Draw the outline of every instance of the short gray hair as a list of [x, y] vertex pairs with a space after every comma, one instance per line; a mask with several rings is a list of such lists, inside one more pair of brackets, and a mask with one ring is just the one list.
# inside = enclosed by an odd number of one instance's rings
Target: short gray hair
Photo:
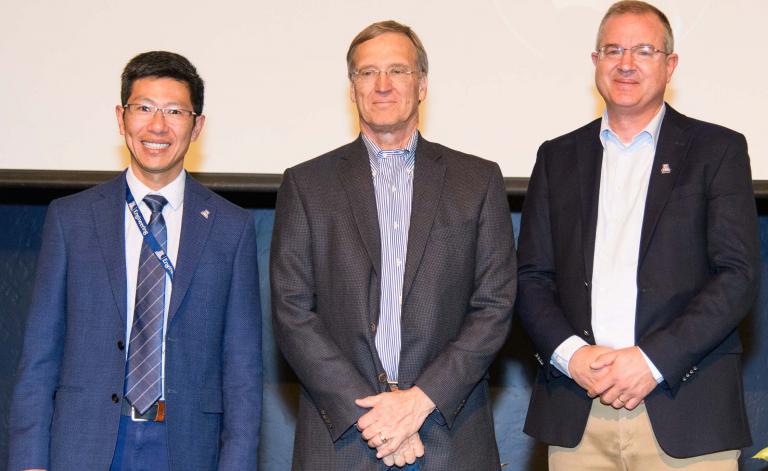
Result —
[[354, 38], [349, 47], [346, 58], [347, 62], [348, 73], [350, 77], [354, 70], [353, 56], [356, 49], [362, 43], [386, 33], [396, 33], [405, 35], [415, 47], [417, 59], [417, 66], [420, 72], [426, 75], [428, 72], [428, 61], [427, 54], [421, 41], [414, 31], [408, 26], [393, 20], [388, 20], [371, 24], [364, 29]]
[[674, 38], [671, 26], [669, 20], [663, 12], [654, 6], [643, 1], [633, 0], [624, 0], [615, 3], [608, 9], [601, 21], [598, 32], [596, 42], [596, 50], [601, 47], [600, 41], [602, 37], [605, 24], [609, 18], [626, 14], [635, 14], [639, 15], [651, 13], [655, 15], [660, 21], [664, 29], [664, 52], [669, 53], [674, 52]]

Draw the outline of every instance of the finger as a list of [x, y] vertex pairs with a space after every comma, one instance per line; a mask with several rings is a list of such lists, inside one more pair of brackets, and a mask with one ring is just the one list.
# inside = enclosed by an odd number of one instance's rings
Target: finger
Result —
[[630, 398], [626, 403], [624, 407], [629, 410], [632, 410], [636, 408], [642, 401], [642, 399], [638, 398]]
[[[622, 398], [622, 394], [626, 391], [620, 391], [617, 387], [613, 387], [604, 392], [600, 395], [602, 404], [611, 405], [615, 403], [621, 407], [625, 404], [627, 399]], [[617, 403], [621, 403], [620, 405]]]
[[376, 436], [371, 439], [367, 442], [369, 447], [372, 448], [378, 448], [382, 446], [387, 442], [386, 437], [385, 437], [381, 434], [377, 434]]
[[369, 396], [361, 398], [355, 400], [355, 404], [360, 407], [369, 408], [373, 407], [378, 403], [379, 399], [378, 395], [376, 396]]
[[403, 457], [400, 453], [397, 452], [393, 454], [394, 462], [395, 460], [395, 465], [399, 467], [404, 467], [406, 463], [405, 459]]
[[[604, 377], [599, 380], [593, 383], [591, 387], [588, 391], [588, 395], [593, 398], [599, 396], [605, 396], [609, 390], [613, 388], [614, 384], [614, 381], [612, 377]], [[607, 403], [614, 401], [618, 394], [610, 397], [611, 401]]]
[[387, 437], [378, 427], [370, 426], [362, 430], [361, 435], [365, 441], [375, 440], [381, 433], [383, 437]]
[[397, 439], [390, 436], [387, 441], [383, 444], [377, 448], [377, 458], [381, 459], [382, 458], [387, 455], [397, 453], [402, 443], [402, 439]]
[[416, 433], [409, 440], [411, 441], [412, 447], [414, 451], [417, 458], [424, 456], [425, 450], [423, 443], [420, 438], [420, 434]]
[[391, 467], [395, 464], [394, 459], [392, 455], [388, 455], [384, 457], [383, 457], [382, 461], [387, 467]]
[[598, 370], [608, 366], [612, 365], [615, 360], [617, 355], [615, 351], [611, 351], [600, 355], [590, 364], [590, 368], [594, 370]]
[[381, 459], [385, 456], [389, 455], [393, 455], [398, 452], [399, 447], [394, 447], [386, 443], [377, 448], [377, 458]]
[[416, 461], [416, 457], [414, 451], [410, 442], [410, 440], [407, 440], [403, 442], [403, 444], [399, 449], [403, 457], [407, 464], [412, 464]]
[[[365, 433], [371, 426], [377, 422], [379, 414], [375, 410], [371, 410], [365, 414], [360, 417], [357, 422], [358, 429], [362, 432]], [[366, 440], [372, 438], [372, 435], [366, 436]]]

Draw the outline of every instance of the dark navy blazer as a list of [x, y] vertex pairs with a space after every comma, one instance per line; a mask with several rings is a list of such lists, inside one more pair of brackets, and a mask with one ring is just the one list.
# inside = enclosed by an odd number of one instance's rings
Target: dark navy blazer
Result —
[[[667, 106], [653, 163], [642, 226], [637, 278], [636, 343], [658, 368], [666, 380], [644, 399], [655, 435], [665, 453], [680, 458], [749, 446], [751, 439], [745, 411], [741, 374], [741, 345], [736, 328], [756, 299], [760, 268], [757, 220], [745, 137], [726, 128], [688, 118]], [[591, 323], [591, 284], [603, 146], [599, 139], [600, 119], [584, 127], [541, 145], [523, 208], [519, 245], [519, 292], [517, 310], [535, 346], [540, 367], [524, 431], [546, 443], [574, 448], [582, 437], [592, 401], [583, 389], [548, 363], [556, 347], [572, 334], [594, 344]]]

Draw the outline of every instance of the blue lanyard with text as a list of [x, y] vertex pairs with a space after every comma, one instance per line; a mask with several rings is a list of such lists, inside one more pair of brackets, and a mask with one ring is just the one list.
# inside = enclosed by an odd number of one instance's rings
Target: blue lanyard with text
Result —
[[126, 184], [126, 201], [130, 212], [137, 226], [145, 241], [150, 247], [163, 268], [164, 268], [172, 283], [174, 272], [174, 268], [165, 251], [151, 232], [148, 227], [129, 188]]

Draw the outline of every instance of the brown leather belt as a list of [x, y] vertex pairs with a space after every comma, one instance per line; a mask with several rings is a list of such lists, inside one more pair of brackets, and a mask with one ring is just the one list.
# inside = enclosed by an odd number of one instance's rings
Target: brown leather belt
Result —
[[143, 421], [164, 422], [165, 418], [165, 401], [159, 400], [154, 404], [143, 414], [139, 414], [137, 410], [124, 398], [122, 403], [121, 412], [122, 415], [131, 417], [133, 421]]

